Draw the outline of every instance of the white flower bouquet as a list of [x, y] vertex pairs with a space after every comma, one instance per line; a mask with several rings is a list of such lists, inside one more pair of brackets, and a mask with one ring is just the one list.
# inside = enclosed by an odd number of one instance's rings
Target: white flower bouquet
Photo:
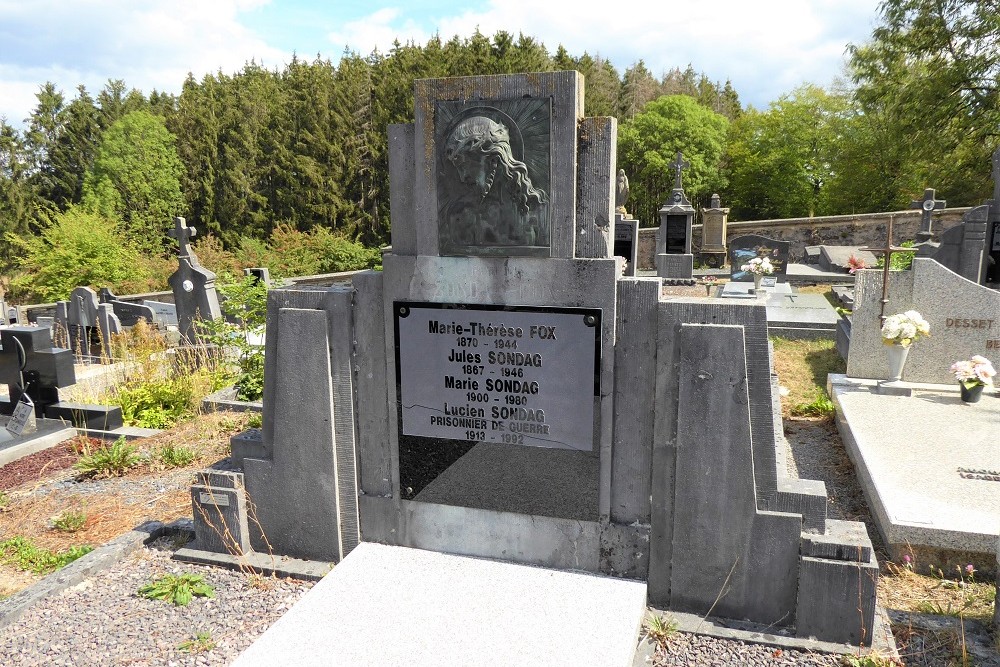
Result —
[[917, 311], [911, 310], [904, 313], [892, 315], [886, 319], [881, 329], [881, 335], [885, 345], [899, 345], [906, 348], [922, 336], [929, 336], [929, 324]]
[[775, 270], [774, 266], [771, 263], [769, 258], [765, 257], [755, 257], [740, 267], [741, 271], [747, 272], [756, 275], [760, 275], [760, 276], [772, 274]]

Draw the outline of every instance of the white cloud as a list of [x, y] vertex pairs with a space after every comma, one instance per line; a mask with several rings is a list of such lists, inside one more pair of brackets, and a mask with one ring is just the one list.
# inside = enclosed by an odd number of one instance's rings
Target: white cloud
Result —
[[[33, 93], [46, 81], [52, 81], [71, 99], [78, 84], [84, 84], [93, 95], [110, 79], [123, 79], [127, 85], [147, 93], [154, 89], [178, 93], [189, 71], [197, 77], [219, 70], [229, 73], [237, 71], [250, 59], [277, 68], [291, 57], [240, 25], [240, 13], [262, 5], [261, 0], [172, 0], [168, 2], [137, 2], [133, 0], [78, 0], [71, 2], [36, 0], [32, 2], [0, 2], [0, 41], [6, 45], [0, 58], [0, 114], [14, 124], [20, 122], [34, 105]], [[24, 90], [31, 90], [32, 99], [26, 107]]]
[[383, 8], [362, 19], [345, 23], [337, 30], [329, 33], [327, 37], [338, 57], [344, 48], [365, 55], [376, 49], [386, 54], [396, 40], [404, 44], [410, 41], [423, 45], [429, 38], [429, 34], [414, 21], [410, 19], [399, 21], [401, 11], [396, 8]]

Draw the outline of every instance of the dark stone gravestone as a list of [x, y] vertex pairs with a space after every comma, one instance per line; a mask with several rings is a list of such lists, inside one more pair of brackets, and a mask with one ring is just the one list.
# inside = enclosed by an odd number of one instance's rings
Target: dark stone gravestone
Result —
[[731, 270], [731, 281], [753, 281], [753, 275], [739, 268], [754, 257], [768, 257], [775, 268], [774, 274], [780, 282], [784, 282], [790, 248], [790, 242], [771, 239], [760, 235], [743, 235], [729, 240], [729, 259]]
[[8, 385], [9, 402], [0, 402], [0, 414], [11, 414], [22, 394], [26, 394], [34, 405], [36, 416], [64, 420], [76, 426], [101, 430], [111, 430], [122, 426], [122, 412], [119, 406], [103, 406], [60, 402], [57, 389], [75, 384], [74, 354], [70, 349], [52, 347], [51, 330], [47, 328], [16, 326], [0, 330], [0, 382]]
[[164, 326], [177, 326], [178, 324], [176, 304], [167, 302], [144, 300], [141, 304], [151, 309], [155, 316], [158, 322]]
[[634, 276], [637, 262], [638, 244], [638, 221], [624, 218], [620, 213], [615, 215], [615, 230], [613, 255], [623, 258], [627, 261], [624, 276]]
[[244, 275], [254, 277], [259, 284], [261, 282], [270, 289], [271, 281], [268, 267], [252, 267], [244, 269]]
[[727, 227], [729, 208], [722, 208], [719, 194], [713, 194], [710, 201], [710, 206], [702, 210], [702, 244], [700, 256], [703, 264], [715, 268], [722, 266], [725, 262], [727, 243]]
[[987, 204], [970, 209], [962, 216], [962, 223], [946, 230], [941, 234], [939, 244], [925, 244], [926, 248], [934, 249], [930, 257], [945, 267], [970, 281], [980, 284], [986, 279], [987, 241], [987, 231], [991, 206]]
[[100, 360], [105, 348], [99, 328], [98, 313], [99, 300], [97, 294], [88, 287], [78, 287], [73, 290], [67, 303], [68, 332], [70, 348], [80, 361], [87, 363]]
[[180, 267], [169, 277], [168, 281], [173, 292], [177, 311], [178, 328], [183, 339], [190, 343], [198, 342], [200, 338], [197, 329], [194, 324], [196, 320], [214, 320], [223, 317], [215, 287], [215, 274], [202, 266], [190, 244], [190, 239], [196, 235], [196, 229], [187, 227], [184, 218], [176, 217], [174, 229], [168, 233], [178, 240], [179, 246], [178, 262]]
[[660, 225], [657, 234], [657, 246], [656, 263], [658, 276], [665, 279], [691, 279], [693, 274], [693, 259], [691, 234], [694, 214], [694, 210], [684, 192], [681, 180], [682, 170], [691, 164], [684, 160], [682, 154], [678, 152], [674, 163], [671, 164], [675, 172], [675, 183], [669, 199], [659, 210]]
[[149, 324], [154, 326], [158, 324], [156, 315], [153, 309], [147, 305], [133, 303], [122, 301], [107, 288], [101, 288], [100, 293], [100, 303], [112, 305], [114, 315], [118, 318], [120, 325], [126, 327], [133, 327], [142, 319]]

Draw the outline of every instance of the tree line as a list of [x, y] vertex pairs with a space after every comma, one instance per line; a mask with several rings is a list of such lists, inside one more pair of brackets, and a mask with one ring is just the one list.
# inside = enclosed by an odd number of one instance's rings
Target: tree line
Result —
[[114, 79], [94, 96], [81, 85], [70, 99], [50, 83], [42, 85], [24, 131], [0, 121], [0, 230], [8, 240], [0, 254], [0, 270], [6, 277], [25, 270], [24, 256], [46, 251], [39, 239], [70, 215], [77, 226], [107, 226], [142, 259], [165, 255], [171, 216], [181, 215], [229, 253], [260, 255], [277, 231], [285, 243], [295, 235], [326, 234], [373, 248], [388, 242], [390, 226], [386, 126], [413, 120], [413, 80], [423, 78], [576, 69], [584, 75], [586, 115], [613, 116], [619, 120], [618, 166], [630, 176], [632, 195], [628, 208], [643, 224], [651, 225], [674, 180], [669, 165], [678, 150], [692, 163], [683, 178], [688, 197], [701, 206], [717, 191], [735, 220], [878, 211], [904, 207], [929, 186], [952, 205], [973, 205], [991, 193], [989, 160], [1000, 124], [997, 84], [1000, 59], [1000, 16], [987, 0], [891, 0], [881, 5], [881, 22], [867, 44], [850, 45], [847, 77], [827, 89], [806, 84], [762, 108], [744, 107], [730, 82], [715, 82], [688, 66], [653, 75], [641, 60], [621, 73], [599, 55], [572, 56], [561, 46], [552, 54], [536, 38], [502, 32], [395, 45], [388, 53], [346, 53], [336, 64], [318, 56], [310, 61], [297, 57], [280, 69], [269, 70], [251, 62], [237, 73], [188, 77], [178, 96], [154, 91], [146, 95]]

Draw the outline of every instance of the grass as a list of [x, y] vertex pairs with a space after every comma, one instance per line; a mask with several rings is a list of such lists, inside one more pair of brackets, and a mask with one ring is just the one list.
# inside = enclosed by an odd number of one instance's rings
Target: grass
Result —
[[52, 527], [55, 530], [70, 533], [75, 533], [84, 527], [87, 517], [84, 512], [69, 511], [65, 511], [53, 518]]
[[667, 620], [664, 616], [655, 613], [651, 613], [646, 621], [647, 634], [660, 648], [665, 647], [669, 641], [677, 632], [677, 623], [671, 620]]
[[0, 542], [0, 562], [12, 565], [21, 570], [39, 574], [47, 574], [56, 570], [79, 558], [93, 550], [92, 546], [72, 546], [59, 552], [37, 546], [34, 542], [22, 536], [17, 536]]
[[833, 340], [790, 340], [792, 339], [772, 338], [774, 349], [774, 365], [780, 384], [788, 390], [788, 396], [782, 402], [784, 416], [808, 416], [830, 418], [833, 414], [833, 406], [826, 392], [827, 375], [831, 373], [844, 373], [847, 365], [837, 352]]

